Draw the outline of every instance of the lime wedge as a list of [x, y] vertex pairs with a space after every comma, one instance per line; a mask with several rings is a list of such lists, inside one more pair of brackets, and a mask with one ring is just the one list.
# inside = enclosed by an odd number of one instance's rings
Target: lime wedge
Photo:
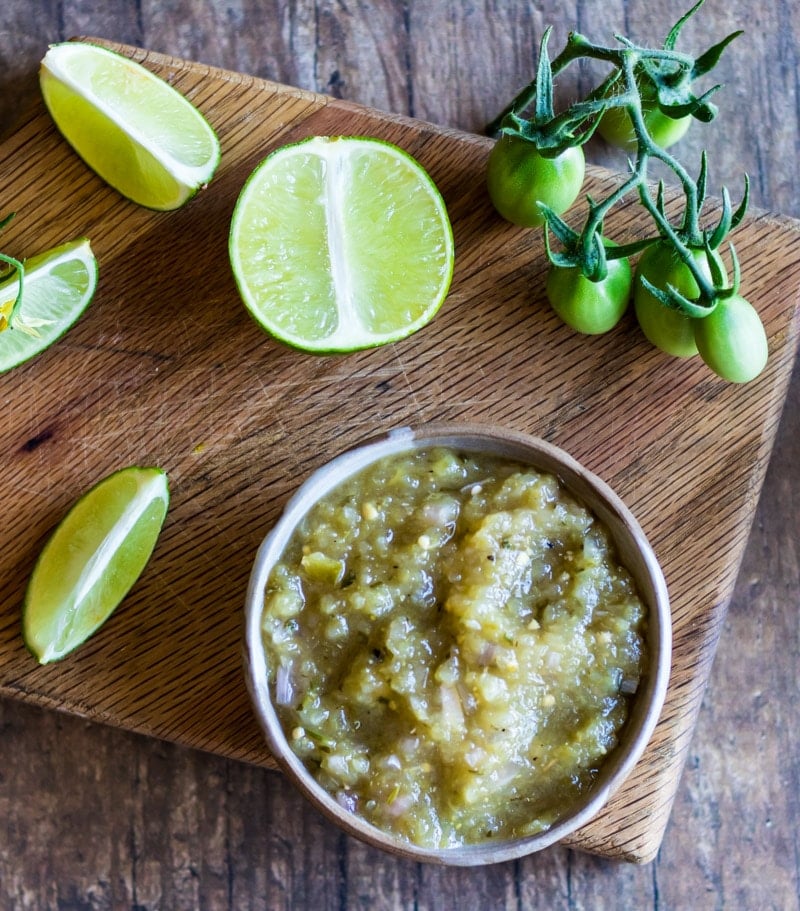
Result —
[[259, 165], [246, 182], [234, 210], [229, 241], [231, 264], [243, 301], [255, 320], [271, 335], [290, 346], [314, 353], [344, 352], [377, 346], [404, 338], [429, 323], [445, 299], [452, 278], [454, 255], [452, 231], [444, 201], [429, 175], [415, 159], [394, 145], [376, 139], [359, 137], [314, 137], [276, 150]]
[[98, 268], [88, 240], [79, 238], [24, 261], [22, 299], [16, 304], [19, 291], [19, 274], [15, 272], [0, 282], [0, 372], [8, 370], [41, 352], [55, 341], [75, 323], [92, 298], [97, 284]]
[[217, 136], [199, 111], [173, 87], [136, 62], [104, 48], [80, 42], [68, 42], [51, 46], [41, 62], [40, 84], [45, 103], [57, 127], [89, 167], [128, 199], [147, 207], [162, 210], [177, 209], [212, 179], [220, 158], [220, 148]]
[[41, 553], [29, 581], [23, 609], [23, 635], [25, 643], [40, 663], [44, 664], [60, 659], [85, 641], [112, 613], [139, 577], [152, 553], [167, 512], [169, 497], [167, 477], [162, 469], [133, 466], [113, 473], [83, 495], [58, 526]]

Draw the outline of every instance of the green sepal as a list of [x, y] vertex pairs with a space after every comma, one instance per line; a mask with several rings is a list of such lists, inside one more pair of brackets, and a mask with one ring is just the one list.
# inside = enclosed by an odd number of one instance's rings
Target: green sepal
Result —
[[544, 30], [539, 49], [539, 59], [536, 80], [536, 92], [534, 112], [534, 122], [538, 125], [550, 122], [554, 117], [553, 98], [553, 85], [552, 70], [547, 49], [547, 44], [553, 28], [549, 27]]
[[699, 0], [696, 4], [677, 21], [670, 31], [664, 43], [664, 49], [669, 50], [674, 50], [683, 27], [686, 23], [703, 4], [706, 0]]
[[[548, 27], [543, 34], [540, 46], [536, 78], [517, 97], [510, 107], [502, 114], [498, 125], [496, 120], [486, 131], [506, 133], [531, 142], [539, 154], [546, 158], [555, 158], [567, 150], [585, 144], [592, 136], [599, 122], [600, 117], [609, 105], [609, 100], [603, 95], [620, 78], [618, 73], [609, 76], [583, 100], [570, 105], [564, 112], [556, 116], [554, 110], [553, 87], [553, 70], [547, 48], [552, 28]], [[569, 37], [575, 47], [587, 42], [579, 36], [573, 34]], [[524, 115], [533, 104], [533, 115], [529, 118]]]
[[558, 268], [575, 268], [579, 266], [579, 261], [575, 253], [566, 251], [561, 253], [557, 253], [552, 250], [549, 238], [549, 224], [546, 219], [544, 227], [544, 240], [545, 252], [551, 266]]
[[[551, 264], [564, 268], [579, 268], [585, 277], [593, 281], [601, 281], [607, 274], [607, 261], [605, 245], [598, 230], [587, 243], [582, 235], [578, 234], [572, 229], [551, 209], [543, 203], [539, 203], [540, 210], [545, 217], [544, 236], [546, 253]], [[553, 252], [548, 238], [551, 230], [564, 249], [561, 253]]]
[[669, 309], [679, 312], [689, 317], [700, 318], [707, 316], [715, 306], [715, 302], [705, 305], [688, 299], [673, 286], [669, 285], [664, 289], [657, 288], [645, 277], [641, 275], [640, 280], [644, 288], [663, 305]]
[[733, 242], [728, 245], [732, 264], [733, 280], [731, 285], [727, 284], [728, 278], [727, 274], [716, 258], [711, 256], [712, 250], [710, 243], [706, 241], [706, 250], [713, 286], [715, 301], [731, 297], [739, 291], [741, 276], [740, 263]]
[[746, 212], [749, 201], [749, 178], [745, 174], [745, 189], [743, 197], [736, 210], [732, 211], [730, 196], [727, 188], [723, 186], [721, 191], [722, 203], [722, 210], [719, 221], [713, 232], [705, 232], [708, 239], [707, 242], [711, 249], [715, 250], [720, 246], [727, 236], [742, 220]]
[[706, 238], [705, 243], [705, 250], [713, 287], [715, 291], [724, 291], [726, 288], [727, 276], [717, 258], [712, 255], [714, 249], [710, 239]]
[[531, 142], [541, 156], [547, 158], [555, 158], [571, 148], [582, 146], [591, 138], [599, 122], [599, 118], [608, 106], [607, 102], [597, 99], [575, 103], [561, 114], [546, 123], [538, 123], [533, 119], [526, 119], [514, 110], [507, 113], [501, 123], [499, 131]]
[[723, 186], [721, 191], [722, 201], [722, 211], [716, 227], [712, 233], [708, 235], [707, 246], [713, 249], [717, 249], [727, 235], [730, 230], [732, 222], [732, 212], [730, 195], [726, 187]]
[[695, 96], [686, 81], [679, 87], [668, 86], [661, 82], [658, 86], [658, 106], [662, 113], [673, 119], [680, 119], [685, 116], [690, 115], [704, 123], [710, 122], [717, 116], [718, 108], [707, 100], [721, 88], [719, 84], [712, 87], [700, 96]]
[[626, 258], [636, 255], [654, 244], [663, 240], [663, 236], [658, 235], [651, 237], [623, 244], [616, 244], [612, 246], [606, 246], [605, 251], [606, 259], [610, 261]]
[[673, 26], [664, 44], [664, 54], [644, 53], [637, 69], [645, 74], [656, 90], [659, 109], [666, 116], [676, 119], [689, 115], [702, 122], [709, 122], [715, 118], [718, 112], [716, 105], [709, 100], [722, 86], [716, 85], [699, 96], [695, 96], [691, 89], [693, 81], [709, 72], [715, 67], [728, 45], [743, 32], [737, 31], [730, 34], [695, 59], [675, 52], [678, 37], [684, 24], [703, 5], [701, 0]]
[[[539, 207], [545, 216], [544, 237], [546, 255], [552, 266], [560, 268], [578, 268], [589, 281], [596, 282], [604, 280], [608, 273], [608, 260], [622, 258], [617, 247], [607, 247], [599, 230], [585, 244], [583, 236], [577, 234], [546, 206], [540, 203]], [[564, 246], [563, 252], [559, 253], [553, 252], [549, 237], [550, 229]]]
[[730, 34], [698, 57], [695, 61], [690, 73], [690, 78], [693, 80], [706, 74], [712, 70], [719, 61], [724, 51], [729, 44], [743, 33], [741, 29]]
[[[538, 207], [545, 219], [545, 227], [550, 229], [565, 249], [570, 250], [574, 250], [577, 245], [579, 236], [557, 213], [544, 203], [538, 202]], [[547, 230], [544, 235], [547, 236]]]
[[739, 205], [733, 214], [731, 220], [731, 231], [740, 224], [746, 213], [749, 204], [750, 192], [750, 184], [749, 175], [744, 174], [744, 191], [742, 199]]
[[701, 153], [701, 159], [700, 168], [696, 184], [696, 200], [697, 210], [700, 211], [705, 201], [707, 189], [708, 163], [708, 157], [705, 148]]
[[602, 236], [599, 232], [595, 232], [588, 245], [588, 256], [585, 247], [582, 265], [582, 271], [584, 276], [592, 282], [598, 282], [604, 280], [608, 273], [608, 261], [606, 251], [606, 246], [603, 242]]
[[[591, 194], [587, 193], [585, 196], [589, 213], [589, 217], [594, 220], [601, 208]], [[602, 236], [604, 227], [602, 217], [596, 223], [595, 232]]]

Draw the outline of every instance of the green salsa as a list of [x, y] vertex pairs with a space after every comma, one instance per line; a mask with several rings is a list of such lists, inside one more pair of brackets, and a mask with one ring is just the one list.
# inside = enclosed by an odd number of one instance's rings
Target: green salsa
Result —
[[416, 845], [439, 848], [535, 834], [549, 828], [590, 789], [607, 754], [614, 748], [643, 670], [645, 610], [629, 573], [618, 564], [606, 529], [552, 475], [490, 456], [435, 447], [385, 459], [365, 469], [318, 502], [299, 525], [268, 581], [262, 627], [274, 702], [291, 748], [341, 805], [380, 828]]

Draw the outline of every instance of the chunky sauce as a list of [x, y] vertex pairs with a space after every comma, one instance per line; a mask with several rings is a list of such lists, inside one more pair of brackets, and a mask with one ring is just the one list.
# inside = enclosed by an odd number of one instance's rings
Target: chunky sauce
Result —
[[290, 745], [324, 787], [345, 807], [379, 827], [420, 846], [444, 847], [531, 834], [547, 829], [590, 788], [607, 753], [614, 748], [643, 668], [644, 609], [628, 572], [617, 564], [606, 530], [550, 475], [494, 458], [437, 448], [382, 460], [333, 491], [306, 516], [269, 579], [262, 626], [275, 702]]

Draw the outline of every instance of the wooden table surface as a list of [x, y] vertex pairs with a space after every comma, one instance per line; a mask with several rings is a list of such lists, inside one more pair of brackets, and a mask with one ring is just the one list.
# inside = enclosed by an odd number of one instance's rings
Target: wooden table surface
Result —
[[[645, 867], [619, 864], [557, 846], [525, 860], [478, 870], [444, 870], [394, 860], [337, 833], [275, 773], [7, 701], [0, 703], [0, 909], [82, 908], [470, 908], [795, 909], [800, 907], [796, 822], [799, 806], [797, 670], [800, 587], [800, 417], [800, 378], [796, 370], [734, 598], [731, 603], [673, 815], [657, 859]], [[608, 42], [617, 31], [645, 41], [659, 41], [684, 6], [632, 0], [489, 4], [386, 2], [351, 4], [203, 0], [148, 4], [133, 0], [66, 0], [58, 5], [6, 0], [0, 39], [0, 135], [7, 134], [36, 91], [36, 66], [49, 42], [80, 34], [100, 36], [323, 92], [460, 129], [478, 131], [531, 75], [535, 49], [544, 26], [554, 25], [553, 47], [573, 28]], [[746, 29], [719, 66], [721, 117], [704, 131], [694, 129], [679, 149], [687, 162], [695, 161], [703, 143], [710, 151], [712, 186], [728, 183], [736, 195], [743, 169], [752, 175], [754, 205], [800, 218], [796, 79], [800, 14], [794, 3], [769, 0], [757, 10], [744, 0], [707, 0], [707, 7], [685, 31], [686, 46], [696, 50], [740, 26]], [[617, 169], [624, 163], [600, 142], [591, 144], [589, 160]]]

